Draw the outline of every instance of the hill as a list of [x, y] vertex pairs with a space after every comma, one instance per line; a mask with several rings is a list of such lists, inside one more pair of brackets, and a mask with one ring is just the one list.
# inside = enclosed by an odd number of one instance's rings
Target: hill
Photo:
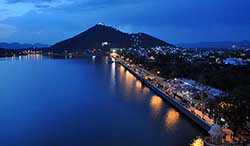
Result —
[[57, 43], [55, 45], [51, 46], [51, 50], [55, 51], [70, 50], [80, 50], [98, 48], [102, 48], [103, 46], [107, 46], [110, 48], [126, 48], [133, 47], [135, 48], [140, 47], [149, 48], [147, 47], [162, 46], [173, 46], [161, 40], [144, 33], [132, 33], [134, 34], [125, 33], [119, 30], [112, 27], [101, 24], [97, 24], [89, 29], [73, 37]]

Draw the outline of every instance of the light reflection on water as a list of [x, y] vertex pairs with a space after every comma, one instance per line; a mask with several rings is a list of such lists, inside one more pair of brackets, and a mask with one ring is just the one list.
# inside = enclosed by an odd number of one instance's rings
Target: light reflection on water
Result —
[[[164, 103], [161, 97], [158, 96], [154, 94], [150, 99], [149, 101], [150, 109], [150, 114], [153, 119], [159, 119], [163, 118], [164, 120], [164, 126], [162, 126], [166, 129], [171, 129], [175, 127], [178, 122], [179, 118], [179, 112], [174, 109], [175, 108], [170, 108], [166, 111], [165, 110], [167, 109], [163, 109], [163, 105]], [[132, 93], [134, 93], [134, 90], [138, 90], [144, 92], [142, 93], [146, 93], [150, 91], [146, 86], [143, 87], [141, 82], [134, 77], [129, 71], [125, 70], [125, 68], [124, 67], [120, 65], [119, 67], [119, 71], [120, 75], [123, 79], [124, 76], [125, 78], [125, 89], [128, 94], [132, 96], [129, 96], [130, 101], [131, 100], [137, 100], [138, 96], [134, 96], [130, 94]], [[165, 115], [161, 115], [161, 112], [165, 112], [164, 111], [166, 112]], [[111, 72], [113, 75], [113, 63], [112, 66], [112, 72]]]
[[126, 70], [125, 73], [125, 86], [126, 84], [125, 89], [126, 93], [128, 93], [128, 96], [129, 94], [132, 99], [133, 97], [132, 98], [133, 94], [132, 95], [134, 88], [135, 78], [130, 72]]
[[[125, 89], [124, 89], [129, 96], [128, 96], [126, 100], [133, 101], [142, 101], [146, 99], [143, 99], [143, 96], [134, 95], [138, 93], [138, 92], [135, 91], [139, 91], [139, 94], [141, 94], [145, 95], [149, 93], [149, 89], [147, 87], [143, 86], [141, 82], [140, 81], [136, 79], [137, 78], [123, 67], [124, 66], [119, 65], [118, 69], [119, 75], [119, 80], [120, 80], [124, 83]], [[115, 64], [114, 62], [112, 65], [112, 69], [113, 68], [113, 64]], [[115, 71], [115, 68], [114, 69]], [[112, 70], [113, 72], [113, 69]]]
[[19, 60], [23, 60], [21, 59], [28, 60], [41, 60], [42, 59], [42, 55], [40, 54], [29, 54], [25, 56], [19, 56]]
[[92, 56], [92, 63], [94, 63], [96, 58], [96, 56]]
[[14, 61], [19, 60], [19, 61], [26, 60], [33, 60], [31, 61], [38, 60], [42, 60], [43, 58], [44, 57], [40, 54], [27, 54], [29, 55], [20, 56], [16, 56], [1, 58], [2, 59]]
[[116, 65], [117, 64], [113, 63], [111, 65], [111, 72], [110, 76], [111, 74], [110, 80], [111, 78], [111, 88], [114, 89], [116, 84], [116, 78], [115, 80], [116, 72]]
[[134, 83], [135, 79], [135, 78], [129, 71], [125, 71], [126, 83], [127, 84], [130, 86]]
[[[176, 129], [179, 126], [178, 123], [180, 119], [180, 114], [175, 108], [166, 106], [165, 103], [166, 105], [165, 101], [162, 100], [162, 98], [154, 94], [155, 95], [152, 95], [149, 101], [148, 100], [149, 104], [150, 117], [154, 120], [163, 120], [161, 127], [167, 131]], [[132, 90], [137, 90], [141, 91], [145, 95], [150, 92], [150, 89], [142, 84], [141, 81], [137, 80], [130, 72], [126, 70], [123, 66], [119, 65], [119, 76], [125, 81], [124, 83], [126, 84], [125, 87], [126, 92], [130, 94], [135, 92]], [[193, 142], [192, 142], [191, 146], [204, 146], [201, 138], [194, 138]], [[136, 98], [139, 96], [132, 96], [128, 98], [131, 102], [131, 100], [138, 101]], [[112, 72], [113, 70], [113, 63], [112, 65]], [[140, 100], [145, 102], [147, 100]]]
[[168, 110], [165, 117], [165, 128], [167, 129], [171, 129], [175, 127], [179, 119], [179, 112], [178, 112], [173, 108], [172, 108], [168, 109]]
[[204, 146], [204, 142], [202, 138], [198, 137], [195, 139], [194, 139], [190, 146]]
[[138, 79], [136, 82], [136, 88], [138, 89], [142, 89], [142, 84]]
[[152, 97], [150, 101], [151, 114], [153, 118], [154, 119], [155, 119], [159, 118], [162, 107], [163, 102], [161, 98], [159, 96], [156, 95], [152, 96]]
[[[161, 146], [165, 145], [174, 146], [179, 146], [191, 144], [193, 138], [201, 134], [200, 129], [195, 126], [181, 114], [176, 111], [166, 102], [145, 86], [121, 66], [117, 64], [106, 64], [105, 59], [101, 60], [97, 58], [92, 62], [91, 58], [66, 60], [62, 59], [49, 59], [36, 56], [22, 57], [20, 62], [18, 57], [10, 58], [6, 61], [0, 62], [0, 75], [4, 77], [1, 81], [0, 88], [0, 99], [1, 107], [0, 114], [1, 118], [0, 125], [0, 145], [11, 146], [11, 142], [19, 146], [22, 141], [24, 146], [45, 145], [55, 145], [66, 146], [64, 139], [67, 138], [71, 145], [86, 145], [90, 146], [111, 145], [128, 146], [126, 145]], [[41, 62], [36, 60], [42, 59]], [[32, 137], [29, 133], [33, 133]], [[11, 136], [11, 141], [8, 140]], [[170, 128], [175, 130], [169, 130]]]

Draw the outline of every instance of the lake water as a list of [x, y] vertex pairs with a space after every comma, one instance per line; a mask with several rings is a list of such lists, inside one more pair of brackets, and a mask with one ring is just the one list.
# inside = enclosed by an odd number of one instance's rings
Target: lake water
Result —
[[69, 60], [65, 59], [50, 59], [37, 55], [35, 56], [26, 56], [14, 58], [0, 58], [0, 65], [0, 146], [186, 146], [190, 145], [197, 136], [203, 136], [205, 132], [185, 116], [176, 110], [166, 102], [140, 83], [135, 77], [118, 64], [112, 63], [108, 63], [108, 57], [96, 58], [74, 59]]

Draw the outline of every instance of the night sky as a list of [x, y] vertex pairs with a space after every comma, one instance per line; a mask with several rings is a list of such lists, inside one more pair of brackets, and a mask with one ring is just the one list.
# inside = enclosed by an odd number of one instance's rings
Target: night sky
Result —
[[171, 43], [184, 43], [206, 41], [237, 41], [250, 39], [250, 0], [0, 0], [0, 42], [43, 43], [52, 44], [77, 34], [83, 31], [101, 21], [107, 25], [116, 27], [126, 32], [145, 32]]

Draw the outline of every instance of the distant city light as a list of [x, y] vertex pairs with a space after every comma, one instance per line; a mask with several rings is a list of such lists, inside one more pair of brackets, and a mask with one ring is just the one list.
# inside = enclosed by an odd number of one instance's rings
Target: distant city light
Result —
[[106, 46], [110, 43], [107, 42], [102, 42], [102, 46]]

